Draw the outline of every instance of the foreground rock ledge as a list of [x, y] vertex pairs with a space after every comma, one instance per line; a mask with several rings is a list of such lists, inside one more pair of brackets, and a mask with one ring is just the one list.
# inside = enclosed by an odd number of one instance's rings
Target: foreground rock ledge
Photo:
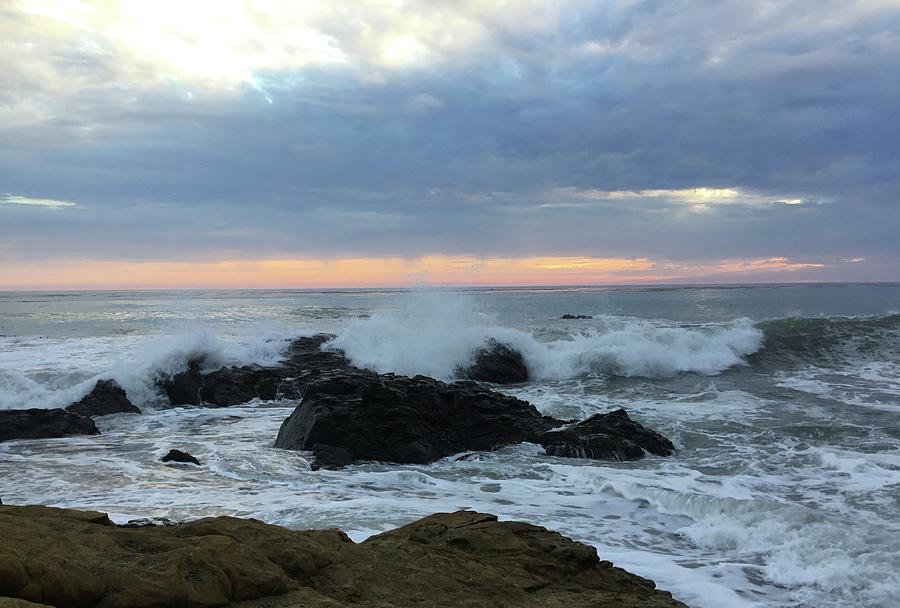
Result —
[[654, 583], [599, 560], [594, 549], [537, 526], [512, 522], [498, 522], [495, 516], [465, 511], [430, 516], [356, 545], [340, 530], [294, 531], [252, 520], [218, 517], [162, 528], [123, 528], [113, 525], [104, 514], [34, 506], [0, 506], [0, 606], [54, 606], [58, 608], [158, 608], [174, 606], [185, 608], [226, 606], [265, 608], [357, 606], [363, 608], [430, 606], [455, 607], [664, 608], [685, 607], [668, 593], [656, 590]]

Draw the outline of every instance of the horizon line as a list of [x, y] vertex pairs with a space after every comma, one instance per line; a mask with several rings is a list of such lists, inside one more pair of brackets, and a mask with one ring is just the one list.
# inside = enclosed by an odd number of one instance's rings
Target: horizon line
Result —
[[900, 286], [900, 281], [845, 280], [837, 281], [795, 280], [791, 281], [700, 282], [676, 282], [670, 283], [658, 282], [621, 283], [508, 285], [496, 284], [492, 285], [462, 284], [414, 284], [402, 286], [393, 285], [309, 287], [135, 287], [111, 288], [14, 288], [10, 289], [0, 286], [0, 293], [78, 293], [151, 292], [256, 291], [308, 291], [313, 292], [372, 291], [460, 290], [481, 291], [485, 290], [574, 289], [630, 288], [724, 288], [769, 286], [774, 287], [805, 286], [832, 286], [849, 285]]

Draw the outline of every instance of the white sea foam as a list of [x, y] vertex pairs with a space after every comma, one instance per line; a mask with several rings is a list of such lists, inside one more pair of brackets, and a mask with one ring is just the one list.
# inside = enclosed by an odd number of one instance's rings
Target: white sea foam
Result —
[[191, 359], [202, 359], [209, 370], [226, 365], [273, 364], [279, 360], [289, 341], [284, 332], [261, 331], [255, 328], [236, 334], [221, 336], [206, 332], [175, 335], [112, 336], [83, 338], [0, 338], [0, 409], [43, 408], [64, 407], [86, 394], [98, 379], [113, 378], [126, 390], [130, 400], [138, 406], [153, 406], [161, 401], [155, 381], [184, 370]]
[[418, 292], [409, 296], [397, 308], [378, 312], [370, 318], [357, 320], [346, 327], [330, 345], [342, 349], [355, 364], [378, 371], [451, 378], [459, 367], [469, 364], [475, 352], [492, 338], [511, 344], [522, 353], [531, 376], [539, 380], [570, 378], [593, 372], [629, 377], [666, 377], [681, 372], [715, 374], [743, 362], [744, 357], [760, 349], [764, 337], [748, 318], [727, 323], [684, 327], [633, 318], [605, 316], [594, 319], [592, 326], [555, 341], [541, 343], [526, 331], [498, 326], [490, 316], [480, 311], [464, 296], [441, 292]]

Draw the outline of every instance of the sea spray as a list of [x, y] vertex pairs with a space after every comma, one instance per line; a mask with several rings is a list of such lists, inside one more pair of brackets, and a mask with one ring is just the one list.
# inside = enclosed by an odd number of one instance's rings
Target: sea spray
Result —
[[210, 370], [227, 365], [261, 364], [272, 365], [280, 361], [293, 335], [280, 329], [275, 334], [268, 328], [249, 327], [238, 333], [220, 336], [207, 331], [176, 335], [153, 335], [55, 339], [33, 338], [0, 338], [0, 409], [13, 409], [33, 407], [48, 408], [64, 407], [84, 396], [99, 379], [113, 378], [125, 389], [130, 400], [140, 407], [165, 405], [165, 400], [158, 391], [156, 382], [186, 369], [188, 362], [195, 359], [203, 361], [204, 368]]
[[492, 338], [512, 345], [523, 354], [531, 376], [540, 380], [569, 378], [594, 373], [631, 377], [665, 377], [681, 372], [715, 374], [744, 362], [744, 357], [757, 351], [762, 346], [763, 334], [749, 319], [739, 319], [733, 322], [686, 327], [626, 317], [600, 316], [591, 328], [581, 329], [562, 339], [541, 343], [529, 332], [496, 325], [492, 317], [480, 311], [465, 294], [434, 291], [417, 291], [406, 296], [397, 307], [351, 323], [328, 346], [343, 350], [356, 365], [382, 372], [393, 372], [409, 375], [422, 374], [450, 380], [456, 370], [470, 363], [474, 353]]

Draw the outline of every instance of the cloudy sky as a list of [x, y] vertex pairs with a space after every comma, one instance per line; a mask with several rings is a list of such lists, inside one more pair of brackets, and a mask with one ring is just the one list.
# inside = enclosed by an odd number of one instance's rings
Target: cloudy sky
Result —
[[4, 0], [0, 5], [0, 288], [402, 285], [421, 280], [442, 284], [519, 284], [875, 280], [900, 281], [900, 2], [896, 0], [614, 0], [596, 1], [210, 0]]

